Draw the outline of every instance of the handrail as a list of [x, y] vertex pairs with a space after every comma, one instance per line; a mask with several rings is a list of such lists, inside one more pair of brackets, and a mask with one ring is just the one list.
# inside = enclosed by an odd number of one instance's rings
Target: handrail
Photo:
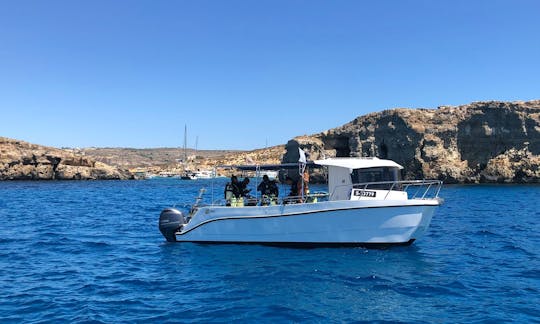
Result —
[[[280, 198], [280, 202], [275, 204], [276, 205], [290, 204], [305, 203], [311, 203], [315, 199], [327, 197], [330, 195], [325, 192], [316, 192], [314, 193], [307, 194], [303, 196], [299, 195], [295, 196], [288, 196]], [[227, 202], [225, 199], [217, 199], [208, 204], [203, 205], [205, 206], [225, 206]], [[241, 197], [249, 200], [253, 200], [257, 202], [256, 207], [263, 201], [263, 198], [253, 197]], [[245, 200], [244, 200], [243, 207], [249, 207], [254, 205], [247, 205]]]
[[[375, 190], [387, 191], [383, 199], [384, 200], [388, 199], [389, 195], [393, 191], [407, 192], [408, 189], [412, 187], [417, 187], [416, 192], [409, 197], [409, 199], [434, 199], [438, 198], [443, 182], [439, 180], [403, 180], [401, 181], [384, 181], [374, 182], [356, 183], [336, 186], [331, 194], [318, 192], [305, 195], [291, 196], [282, 197], [275, 205], [306, 203], [311, 203], [317, 198], [322, 198], [327, 197], [331, 200], [334, 197], [337, 190], [345, 187], [350, 190], [357, 189], [362, 191]], [[199, 205], [199, 207], [206, 206], [225, 206], [227, 202], [225, 199], [217, 199], [208, 204]], [[372, 188], [377, 185], [389, 185], [389, 189]], [[250, 197], [254, 199], [259, 206], [262, 200], [258, 197]], [[249, 207], [250, 205], [245, 204], [245, 207]], [[433, 188], [435, 188], [433, 193]]]
[[[396, 187], [402, 187], [402, 190], [398, 190], [407, 192], [410, 187], [416, 186], [418, 187], [416, 191], [410, 199], [431, 199], [438, 198], [439, 193], [441, 189], [443, 182], [440, 180], [402, 180], [400, 181], [382, 181], [376, 182], [356, 183], [336, 186], [330, 195], [330, 197], [334, 197], [337, 190], [343, 188], [358, 189], [364, 192], [368, 190], [383, 190], [387, 192], [383, 200], [386, 200], [391, 192]], [[371, 188], [377, 185], [391, 185], [389, 189], [383, 189]], [[432, 186], [436, 186], [436, 190], [433, 196], [427, 196]], [[420, 198], [418, 198], [420, 191], [422, 194]], [[427, 187], [422, 191], [422, 187]]]

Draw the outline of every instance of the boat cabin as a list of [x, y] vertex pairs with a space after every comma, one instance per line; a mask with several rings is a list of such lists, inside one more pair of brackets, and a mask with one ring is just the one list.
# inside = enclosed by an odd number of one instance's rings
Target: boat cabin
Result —
[[329, 200], [335, 201], [340, 200], [407, 199], [407, 193], [401, 190], [398, 184], [401, 179], [401, 172], [402, 166], [390, 160], [384, 160], [376, 158], [329, 158], [331, 159], [318, 160], [314, 161], [314, 164], [328, 167], [328, 186]]

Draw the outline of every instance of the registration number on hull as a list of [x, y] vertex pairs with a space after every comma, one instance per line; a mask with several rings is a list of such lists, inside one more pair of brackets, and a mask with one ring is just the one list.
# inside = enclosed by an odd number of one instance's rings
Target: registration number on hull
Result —
[[376, 191], [369, 191], [357, 189], [356, 188], [353, 192], [354, 197], [355, 196], [366, 197], [375, 198], [376, 196]]

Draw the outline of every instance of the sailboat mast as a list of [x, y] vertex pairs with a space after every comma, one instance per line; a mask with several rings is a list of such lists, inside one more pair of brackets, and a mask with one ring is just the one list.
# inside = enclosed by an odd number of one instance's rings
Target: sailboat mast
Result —
[[184, 163], [188, 162], [187, 161], [187, 125], [185, 125], [184, 138]]

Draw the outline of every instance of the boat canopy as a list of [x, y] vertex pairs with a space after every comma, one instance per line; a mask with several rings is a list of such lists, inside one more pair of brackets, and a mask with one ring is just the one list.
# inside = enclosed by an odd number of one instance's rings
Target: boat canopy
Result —
[[330, 166], [345, 168], [352, 170], [355, 169], [371, 168], [382, 167], [394, 167], [399, 169], [403, 169], [403, 167], [395, 162], [390, 160], [379, 159], [375, 157], [371, 157], [367, 158], [365, 157], [359, 158], [355, 158], [347, 157], [345, 158], [332, 158], [321, 160], [317, 160], [313, 162], [317, 165]]
[[[351, 157], [344, 157], [342, 158], [330, 158], [321, 160], [309, 161], [306, 163], [306, 167], [310, 167], [331, 166], [345, 168], [352, 170], [355, 169], [360, 169], [382, 167], [391, 167], [400, 169], [404, 168], [395, 162], [390, 160], [381, 159], [374, 157], [359, 157], [355, 158]], [[298, 168], [298, 163], [283, 163], [281, 164], [264, 164], [256, 165], [258, 164], [248, 165], [220, 165], [216, 168], [235, 169], [247, 171], [268, 170], [273, 170], [294, 169]]]
[[[282, 164], [272, 164], [250, 165], [221, 165], [216, 168], [234, 169], [232, 168], [246, 171], [269, 170], [295, 169], [298, 169], [299, 163], [284, 163]], [[306, 163], [306, 167], [319, 167], [314, 162], [310, 161]]]

